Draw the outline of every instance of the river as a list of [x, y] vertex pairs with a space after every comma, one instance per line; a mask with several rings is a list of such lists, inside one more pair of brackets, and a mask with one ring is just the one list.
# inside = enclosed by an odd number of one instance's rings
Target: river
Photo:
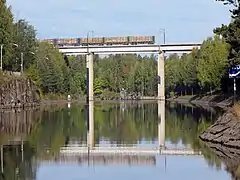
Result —
[[[50, 105], [37, 110], [33, 110], [1, 112], [0, 115], [1, 131], [0, 135], [1, 151], [1, 176], [5, 179], [25, 179], [48, 180], [56, 179], [61, 180], [110, 180], [114, 179], [119, 180], [126, 179], [150, 180], [165, 179], [170, 180], [181, 179], [188, 180], [213, 179], [224, 180], [231, 179], [231, 175], [226, 171], [224, 165], [198, 137], [200, 133], [214, 122], [222, 113], [222, 109], [210, 108], [203, 108], [190, 105], [182, 105], [159, 102], [140, 102], [136, 103], [124, 102], [95, 102], [88, 106], [81, 104], [70, 104]], [[189, 155], [181, 155], [175, 152], [197, 152], [202, 153], [199, 155], [195, 154]], [[160, 153], [160, 149], [166, 150]]]

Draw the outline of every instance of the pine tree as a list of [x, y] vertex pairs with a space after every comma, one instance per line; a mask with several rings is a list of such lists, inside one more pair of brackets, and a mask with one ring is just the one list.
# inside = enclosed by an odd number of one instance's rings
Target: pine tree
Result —
[[219, 1], [223, 1], [225, 5], [230, 4], [236, 5], [234, 6], [236, 7], [232, 10], [229, 11], [232, 13], [232, 20], [230, 24], [228, 25], [222, 25], [222, 26], [215, 29], [214, 32], [215, 33], [222, 36], [225, 40], [226, 42], [230, 44], [231, 48], [229, 56], [229, 63], [232, 64], [240, 64], [240, 22], [240, 12], [239, 1], [237, 0], [216, 0]]

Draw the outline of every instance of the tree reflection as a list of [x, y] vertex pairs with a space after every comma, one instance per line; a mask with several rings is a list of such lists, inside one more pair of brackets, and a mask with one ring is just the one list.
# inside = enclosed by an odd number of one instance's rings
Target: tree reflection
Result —
[[[6, 125], [3, 117], [0, 121], [1, 125], [5, 127], [1, 132], [0, 143], [5, 144], [10, 140], [15, 140], [19, 138], [24, 140], [24, 159], [22, 163], [19, 154], [19, 145], [12, 146], [4, 149], [4, 177], [9, 177], [6, 179], [18, 179], [15, 177], [34, 177], [34, 167], [38, 166], [32, 163], [38, 160], [48, 160], [58, 156], [60, 148], [68, 144], [87, 144], [87, 138], [88, 125], [87, 116], [88, 112], [85, 105], [77, 104], [72, 104], [70, 109], [66, 105], [60, 106], [52, 106], [39, 110], [29, 111], [27, 116], [23, 116], [18, 120], [22, 123], [13, 123]], [[158, 140], [158, 107], [157, 103], [107, 103], [97, 102], [94, 107], [94, 133], [95, 143], [98, 144], [104, 140], [111, 144], [126, 144], [133, 145], [143, 141], [153, 142]], [[165, 124], [166, 140], [176, 145], [180, 142], [184, 145], [203, 152], [204, 156], [211, 166], [221, 167], [221, 161], [200, 141], [198, 137], [202, 131], [206, 129], [222, 112], [214, 109], [210, 112], [205, 109], [192, 106], [186, 106], [175, 104], [166, 103], [166, 120]], [[26, 131], [22, 131], [20, 135], [8, 130], [11, 129], [17, 129], [25, 124], [28, 122], [28, 126], [26, 127]], [[15, 117], [13, 114], [11, 117]], [[16, 172], [21, 172], [20, 174]]]
[[30, 147], [28, 143], [24, 143], [24, 151], [22, 151], [21, 144], [9, 145], [5, 145], [1, 150], [3, 153], [3, 160], [1, 156], [1, 160], [2, 163], [1, 168], [1, 174], [0, 179], [5, 180], [29, 179], [36, 179], [36, 175], [37, 165], [34, 161], [33, 157], [35, 153], [33, 148]]

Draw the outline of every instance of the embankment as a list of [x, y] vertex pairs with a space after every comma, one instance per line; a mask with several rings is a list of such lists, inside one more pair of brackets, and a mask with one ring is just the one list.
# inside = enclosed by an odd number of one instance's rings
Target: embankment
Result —
[[230, 108], [225, 109], [225, 113], [212, 125], [207, 129], [200, 135], [200, 139], [205, 142], [205, 143], [218, 157], [225, 164], [226, 170], [226, 171], [230, 173], [232, 177], [232, 179], [240, 180], [240, 104], [236, 103]]
[[233, 96], [229, 96], [221, 94], [216, 94], [214, 95], [205, 95], [185, 96], [181, 96], [173, 98], [169, 98], [166, 100], [173, 102], [181, 103], [182, 104], [187, 103], [203, 105], [214, 106], [218, 106], [222, 107], [231, 106], [231, 105], [233, 101]]
[[208, 142], [208, 143], [205, 144], [211, 149], [214, 154], [216, 154], [219, 159], [224, 163], [226, 171], [230, 174], [231, 174], [232, 179], [236, 180], [240, 180], [240, 149], [236, 148], [234, 148], [223, 146], [221, 145]]
[[239, 104], [235, 104], [234, 106], [226, 110], [226, 112], [212, 125], [207, 129], [200, 135], [200, 139], [204, 141], [225, 146], [227, 147], [236, 148], [240, 149], [240, 106]]
[[24, 76], [16, 76], [0, 75], [0, 109], [7, 109], [19, 107], [34, 107], [39, 105], [40, 101], [40, 94], [37, 87], [36, 86], [31, 80], [31, 79], [23, 77]]

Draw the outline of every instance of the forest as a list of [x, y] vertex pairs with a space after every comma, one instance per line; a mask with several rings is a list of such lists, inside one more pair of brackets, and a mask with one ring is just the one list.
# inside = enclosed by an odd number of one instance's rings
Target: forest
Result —
[[[80, 99], [86, 96], [86, 59], [82, 56], [71, 56], [67, 57], [60, 53], [57, 47], [45, 42], [39, 42], [37, 38], [37, 30], [26, 19], [15, 20], [11, 11], [11, 7], [7, 7], [5, 0], [0, 0], [0, 42], [3, 46], [3, 71], [21, 72], [21, 60], [23, 60], [23, 72], [24, 76], [30, 77], [37, 85], [45, 98], [65, 98], [69, 94], [75, 99]], [[239, 60], [239, 49], [236, 44], [240, 42], [235, 39], [240, 38], [238, 22], [239, 16], [237, 11], [233, 11], [233, 21], [228, 25], [223, 25], [214, 29], [215, 35], [212, 37], [208, 37], [204, 40], [200, 49], [195, 49], [189, 54], [173, 54], [166, 56], [165, 61], [166, 96], [192, 95], [208, 93], [221, 92], [227, 93], [232, 91], [232, 79], [228, 79], [228, 69], [233, 64], [238, 64]], [[118, 98], [121, 90], [124, 89], [129, 93], [139, 93], [143, 96], [156, 96], [157, 92], [157, 57], [153, 55], [145, 56], [141, 56], [136, 54], [130, 55], [112, 55], [104, 57], [94, 56], [94, 95], [102, 99], [107, 99]]]

